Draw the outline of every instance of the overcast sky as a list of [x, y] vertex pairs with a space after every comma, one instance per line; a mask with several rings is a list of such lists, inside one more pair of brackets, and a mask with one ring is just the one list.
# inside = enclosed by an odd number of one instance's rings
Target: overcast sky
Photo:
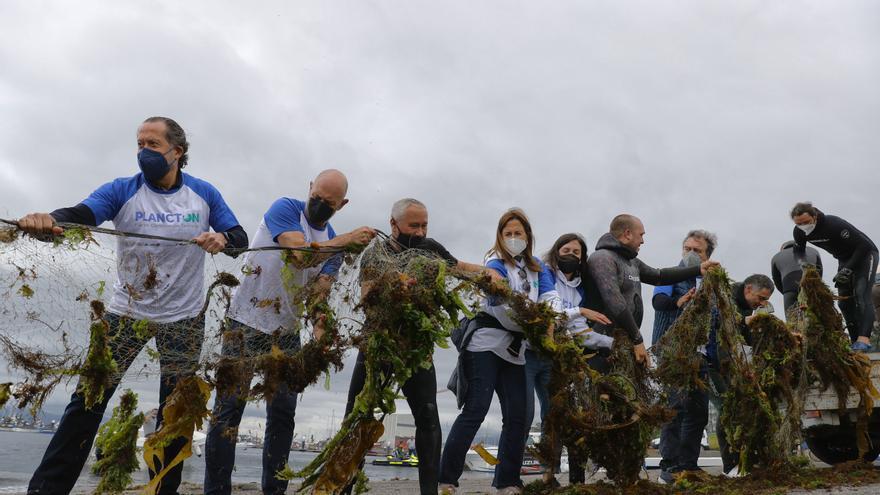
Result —
[[[694, 227], [717, 232], [720, 244], [715, 256], [738, 280], [754, 272], [769, 273], [769, 259], [793, 230], [786, 212], [798, 200], [811, 200], [824, 211], [842, 216], [876, 239], [880, 233], [874, 213], [880, 151], [880, 3], [873, 1], [693, 1], [469, 2], [385, 1], [243, 2], [63, 2], [21, 0], [0, 2], [0, 217], [14, 217], [78, 203], [103, 181], [137, 173], [135, 131], [142, 119], [156, 114], [173, 117], [185, 128], [192, 144], [188, 172], [217, 185], [247, 231], [253, 233], [267, 207], [277, 196], [305, 197], [310, 179], [323, 168], [337, 167], [349, 175], [351, 203], [332, 220], [338, 233], [366, 224], [387, 230], [391, 203], [404, 196], [417, 197], [430, 207], [430, 233], [461, 259], [479, 262], [492, 243], [497, 219], [506, 208], [519, 205], [530, 215], [542, 253], [562, 232], [581, 231], [592, 248], [615, 214], [626, 212], [642, 217], [648, 233], [640, 257], [656, 267], [677, 264], [683, 235]], [[308, 390], [297, 413], [297, 434], [326, 428], [328, 411], [342, 414], [348, 371], [334, 378], [331, 391]], [[438, 382], [445, 384], [455, 353], [437, 352]], [[156, 385], [136, 381], [143, 405], [155, 404]], [[440, 403], [445, 433], [456, 412], [447, 392]], [[68, 393], [55, 393], [50, 407], [62, 408]], [[649, 337], [653, 315], [649, 309], [642, 330]], [[252, 410], [249, 419], [254, 424], [264, 411]], [[501, 424], [496, 412], [489, 424]]]

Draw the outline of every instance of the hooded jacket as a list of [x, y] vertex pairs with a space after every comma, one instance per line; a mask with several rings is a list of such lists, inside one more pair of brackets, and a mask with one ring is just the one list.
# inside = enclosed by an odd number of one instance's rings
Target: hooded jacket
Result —
[[644, 312], [641, 290], [642, 281], [651, 285], [668, 285], [694, 278], [700, 275], [700, 266], [657, 269], [649, 266], [637, 258], [638, 253], [622, 244], [610, 233], [606, 233], [598, 240], [595, 251], [588, 258], [589, 279], [587, 293], [596, 295], [584, 299], [590, 303], [587, 307], [601, 312], [613, 321], [612, 327], [597, 324], [596, 328], [609, 336], [614, 328], [623, 329], [634, 344], [642, 343], [640, 328]]

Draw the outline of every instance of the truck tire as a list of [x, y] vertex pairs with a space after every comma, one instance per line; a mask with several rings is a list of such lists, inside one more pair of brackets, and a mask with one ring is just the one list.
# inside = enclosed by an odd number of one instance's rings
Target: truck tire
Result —
[[[812, 454], [821, 461], [831, 465], [838, 464], [854, 460], [858, 457], [858, 450], [855, 439], [855, 429], [850, 427], [824, 425], [814, 427], [805, 431], [805, 440]], [[880, 438], [872, 434], [872, 448], [864, 455], [863, 460], [867, 462], [873, 462], [880, 454]]]

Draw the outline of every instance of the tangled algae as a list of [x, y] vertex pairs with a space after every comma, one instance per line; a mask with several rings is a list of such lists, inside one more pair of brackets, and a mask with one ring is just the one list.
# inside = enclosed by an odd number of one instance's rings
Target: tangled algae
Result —
[[80, 379], [77, 391], [83, 395], [86, 409], [92, 409], [104, 400], [104, 392], [112, 385], [114, 376], [118, 368], [109, 346], [110, 330], [108, 323], [104, 318], [104, 306], [102, 302], [96, 300], [91, 302], [92, 312], [92, 323], [90, 327], [90, 343], [88, 352], [84, 361], [79, 370]]
[[492, 283], [488, 277], [478, 277], [472, 281], [479, 290], [491, 297], [499, 298], [511, 308], [513, 320], [519, 324], [533, 349], [550, 360], [552, 364], [549, 387], [550, 408], [543, 422], [544, 430], [541, 440], [532, 451], [545, 466], [557, 468], [562, 446], [568, 449], [570, 463], [586, 462], [587, 457], [606, 470], [607, 475], [616, 485], [630, 487], [637, 481], [648, 444], [657, 428], [672, 418], [673, 413], [659, 402], [660, 394], [651, 371], [635, 362], [632, 343], [623, 332], [616, 332], [614, 348], [609, 359], [610, 372], [603, 375], [591, 368], [583, 348], [566, 332], [554, 332], [553, 328], [564, 325], [564, 320], [547, 304], [534, 302], [502, 285]]
[[395, 412], [395, 400], [402, 385], [415, 371], [431, 366], [434, 345], [447, 346], [446, 340], [462, 306], [459, 299], [451, 294], [446, 284], [447, 269], [444, 261], [415, 250], [393, 253], [384, 244], [374, 244], [372, 249], [364, 253], [361, 265], [361, 283], [366, 287], [358, 308], [364, 312], [364, 321], [356, 338], [363, 353], [366, 372], [365, 384], [355, 401], [353, 410], [344, 420], [341, 428], [320, 454], [308, 465], [295, 475], [304, 479], [299, 491], [311, 489], [313, 493], [337, 493], [352, 482], [358, 474], [360, 464], [368, 450], [381, 435], [383, 428], [376, 414], [382, 415]]
[[[210, 385], [198, 376], [187, 376], [179, 379], [173, 391], [168, 397], [162, 410], [163, 420], [161, 427], [145, 441], [143, 454], [146, 464], [156, 475], [145, 488], [146, 495], [154, 495], [158, 490], [164, 476], [174, 467], [192, 455], [192, 440], [194, 431], [202, 428], [203, 422], [211, 415], [206, 405], [211, 393]], [[186, 442], [174, 459], [165, 459], [165, 448], [178, 438], [184, 438]]]
[[132, 473], [139, 468], [136, 443], [139, 429], [144, 422], [144, 413], [137, 413], [137, 395], [130, 390], [126, 390], [121, 396], [119, 405], [113, 409], [112, 417], [99, 428], [95, 443], [97, 451], [101, 451], [101, 456], [92, 467], [92, 473], [102, 478], [95, 489], [95, 494], [119, 494], [132, 483]]
[[747, 476], [736, 478], [710, 475], [706, 472], [694, 471], [683, 473], [676, 478], [676, 482], [671, 485], [662, 485], [642, 480], [630, 486], [623, 487], [614, 485], [601, 481], [587, 485], [571, 485], [564, 487], [551, 487], [539, 481], [528, 484], [523, 491], [524, 495], [704, 495], [777, 495], [794, 490], [804, 490], [831, 489], [844, 486], [862, 486], [880, 483], [880, 470], [864, 463], [854, 463], [838, 465], [829, 469], [805, 469], [803, 462], [774, 469], [757, 469]]
[[636, 483], [649, 442], [659, 426], [671, 420], [675, 414], [660, 402], [660, 395], [647, 368], [636, 363], [632, 349], [632, 342], [619, 330], [615, 335], [614, 345], [610, 359], [611, 371], [607, 374], [592, 373], [585, 407], [579, 422], [575, 423], [575, 427], [584, 431], [583, 442], [585, 453], [598, 464], [606, 469], [606, 476], [617, 485], [626, 486]]
[[841, 413], [845, 410], [847, 398], [852, 387], [860, 397], [856, 427], [857, 440], [860, 456], [864, 455], [870, 447], [867, 432], [868, 418], [874, 406], [874, 399], [878, 397], [878, 392], [870, 379], [871, 365], [867, 355], [852, 352], [842, 319], [834, 306], [834, 295], [823, 281], [816, 269], [809, 267], [804, 270], [799, 297], [801, 311], [796, 324], [807, 341], [806, 349], [810, 372], [816, 376], [824, 389], [830, 387], [836, 392]]
[[704, 359], [696, 350], [700, 346], [708, 343], [709, 332], [713, 323], [714, 293], [711, 289], [701, 288], [657, 343], [654, 353], [658, 355], [658, 363], [655, 373], [660, 382], [671, 387], [684, 390], [706, 389], [707, 385], [701, 376], [700, 372], [704, 364]]

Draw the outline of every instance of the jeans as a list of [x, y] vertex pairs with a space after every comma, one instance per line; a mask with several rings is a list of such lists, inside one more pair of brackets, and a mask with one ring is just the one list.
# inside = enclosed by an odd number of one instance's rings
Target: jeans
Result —
[[526, 439], [528, 439], [528, 434], [534, 419], [535, 411], [535, 394], [537, 394], [538, 400], [540, 407], [540, 416], [543, 432], [543, 422], [546, 415], [549, 410], [550, 402], [548, 385], [549, 386], [552, 363], [549, 359], [544, 358], [540, 356], [531, 349], [526, 349], [525, 354], [526, 361], [525, 366], [526, 392]]
[[[708, 394], [706, 390], [692, 389], [694, 390], [671, 390], [669, 396], [669, 405], [677, 412], [676, 416], [662, 427], [660, 439], [660, 451], [662, 458], [660, 465], [662, 470], [672, 472], [698, 469], [698, 461], [701, 449], [702, 434], [708, 422]], [[704, 361], [700, 371], [701, 380], [708, 381], [708, 375], [707, 366]]]
[[[28, 494], [66, 494], [70, 493], [88, 457], [96, 434], [109, 401], [115, 391], [122, 376], [151, 337], [143, 333], [139, 336], [132, 327], [135, 320], [108, 313], [103, 317], [109, 326], [109, 348], [118, 368], [110, 386], [104, 391], [104, 399], [90, 410], [86, 409], [84, 397], [77, 390], [73, 395], [46, 450], [42, 460], [30, 481], [28, 488]], [[160, 362], [160, 382], [157, 430], [162, 423], [162, 412], [166, 399], [172, 392], [179, 378], [194, 374], [198, 366], [198, 361], [204, 336], [204, 318], [183, 320], [166, 324], [150, 324], [154, 331]], [[183, 467], [182, 462], [169, 471], [164, 477], [158, 491], [162, 495], [177, 493]], [[185, 437], [173, 440], [164, 451], [165, 460], [173, 459], [186, 443]], [[153, 478], [155, 474], [151, 471], [149, 475]]]
[[854, 267], [852, 277], [852, 293], [850, 297], [840, 300], [838, 304], [846, 322], [847, 329], [853, 342], [860, 337], [870, 337], [872, 332], [875, 318], [875, 311], [871, 294], [874, 283], [874, 278], [878, 265], [878, 252], [874, 251], [864, 260]]
[[[402, 389], [414, 418], [416, 428], [415, 447], [418, 459], [420, 494], [425, 495], [436, 495], [438, 491], [438, 474], [442, 437], [436, 397], [437, 385], [435, 369], [433, 365], [427, 369], [419, 369], [403, 384]], [[366, 375], [365, 359], [363, 353], [359, 351], [351, 379], [345, 413], [346, 417], [352, 412], [356, 398], [365, 385]], [[349, 485], [342, 493], [350, 493], [354, 485]]]
[[502, 413], [502, 429], [498, 448], [500, 464], [496, 466], [493, 486], [499, 489], [512, 486], [522, 486], [520, 472], [525, 445], [526, 426], [525, 421], [526, 383], [524, 366], [513, 364], [499, 357], [491, 351], [479, 352], [464, 351], [463, 364], [469, 385], [464, 406], [451, 428], [442, 455], [440, 465], [440, 482], [457, 486], [464, 467], [466, 455], [489, 409], [494, 391], [498, 396]]
[[[253, 374], [253, 366], [249, 365], [241, 384], [237, 390], [216, 398], [213, 410], [213, 420], [208, 431], [205, 449], [205, 461], [206, 465], [204, 487], [205, 494], [231, 494], [231, 479], [234, 468], [236, 435], [227, 433], [233, 431], [237, 433], [247, 401], [251, 378]], [[282, 494], [287, 490], [289, 481], [276, 479], [276, 474], [287, 465], [294, 432], [294, 421], [297, 393], [288, 389], [285, 383], [281, 383], [272, 398], [266, 405], [267, 416], [262, 457], [262, 493], [271, 495]], [[246, 325], [232, 321], [231, 332], [242, 332], [242, 339], [224, 337], [222, 352], [223, 357], [246, 358], [248, 363], [258, 356], [270, 352], [273, 344], [277, 345], [284, 353], [293, 354], [301, 348], [299, 334], [287, 334], [280, 337], [264, 333]]]

